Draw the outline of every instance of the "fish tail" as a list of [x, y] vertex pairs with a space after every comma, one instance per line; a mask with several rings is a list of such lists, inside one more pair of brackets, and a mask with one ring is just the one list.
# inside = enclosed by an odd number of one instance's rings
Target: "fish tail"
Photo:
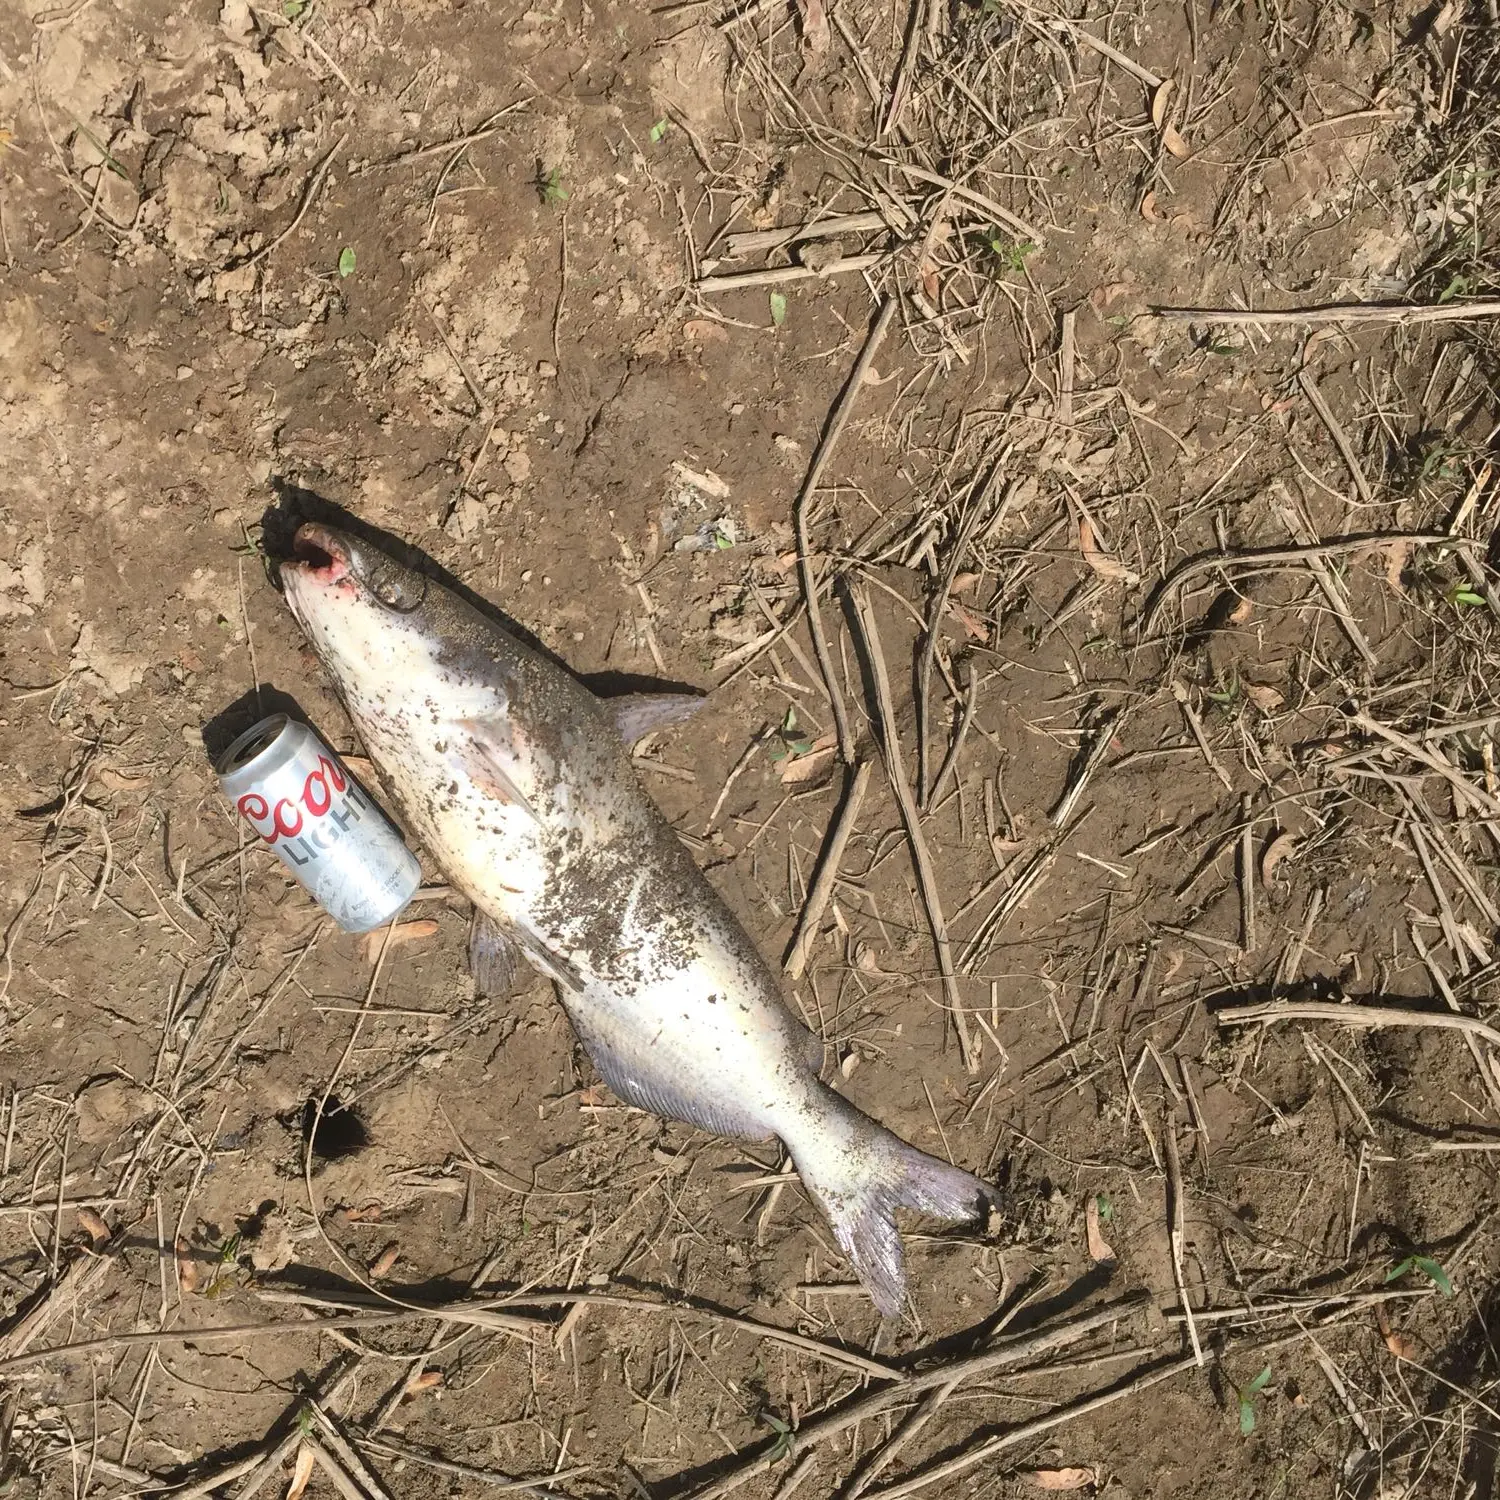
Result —
[[883, 1316], [895, 1316], [902, 1310], [906, 1288], [902, 1245], [894, 1211], [901, 1206], [950, 1222], [976, 1221], [999, 1197], [996, 1189], [975, 1176], [910, 1146], [845, 1100], [820, 1084], [830, 1109], [798, 1140], [784, 1138], [803, 1183], [828, 1218], [837, 1242]]

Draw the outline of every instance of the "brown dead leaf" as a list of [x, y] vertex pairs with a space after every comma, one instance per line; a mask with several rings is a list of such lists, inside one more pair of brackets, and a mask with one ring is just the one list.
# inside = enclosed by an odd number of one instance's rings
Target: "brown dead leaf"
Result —
[[937, 266], [928, 259], [924, 258], [919, 265], [918, 273], [925, 294], [932, 303], [936, 304], [939, 299], [941, 289]]
[[314, 1457], [312, 1449], [305, 1444], [299, 1444], [295, 1460], [293, 1476], [286, 1494], [286, 1500], [299, 1500], [309, 1484], [314, 1468]]
[[1157, 211], [1156, 204], [1156, 196], [1154, 190], [1148, 190], [1143, 196], [1140, 207], [1140, 211], [1143, 217], [1150, 222], [1157, 223], [1164, 222], [1164, 216]]
[[1190, 149], [1169, 120], [1169, 111], [1171, 94], [1175, 86], [1175, 81], [1169, 78], [1160, 83], [1153, 94], [1151, 104], [1151, 117], [1153, 126], [1158, 133], [1165, 149], [1176, 158], [1183, 159], [1190, 155]]
[[1153, 128], [1160, 132], [1166, 122], [1171, 93], [1175, 87], [1175, 79], [1167, 78], [1158, 84], [1152, 95], [1150, 109]]
[[[388, 952], [404, 944], [429, 938], [437, 933], [440, 924], [434, 919], [424, 918], [397, 923], [389, 937]], [[365, 963], [374, 964], [386, 943], [386, 929], [382, 928], [365, 934], [361, 941], [361, 953]]]
[[407, 1384], [406, 1391], [407, 1396], [414, 1396], [441, 1387], [444, 1382], [444, 1377], [442, 1372], [438, 1370], [425, 1370], [411, 1377]]
[[175, 1239], [174, 1248], [177, 1276], [181, 1292], [184, 1296], [192, 1294], [197, 1291], [200, 1280], [200, 1269], [189, 1244], [185, 1236], [179, 1234]]
[[967, 571], [956, 574], [950, 587], [950, 593], [957, 594], [965, 593], [977, 583], [980, 575], [976, 573]]
[[362, 1206], [344, 1209], [344, 1216], [347, 1221], [353, 1223], [378, 1223], [383, 1217], [383, 1205], [378, 1201], [371, 1201]]
[[719, 323], [706, 319], [690, 319], [683, 324], [683, 333], [689, 339], [700, 344], [711, 342], [729, 343], [729, 334]]
[[1386, 560], [1385, 577], [1390, 588], [1401, 598], [1406, 598], [1406, 591], [1401, 580], [1410, 556], [1411, 543], [1404, 541], [1390, 543], [1385, 549]]
[[950, 598], [946, 612], [948, 616], [960, 624], [971, 639], [982, 644], [988, 641], [991, 633], [989, 624], [964, 605]]
[[1097, 1484], [1097, 1472], [1091, 1467], [1070, 1467], [1066, 1468], [1033, 1470], [1022, 1474], [1027, 1482], [1039, 1489], [1058, 1492], [1074, 1491]]
[[151, 778], [147, 776], [128, 776], [107, 765], [96, 772], [95, 778], [108, 790], [119, 792], [128, 792], [141, 790], [151, 785]]
[[603, 1085], [592, 1084], [586, 1086], [579, 1091], [579, 1099], [580, 1107], [589, 1107], [598, 1108], [608, 1106], [608, 1094]]
[[1100, 1227], [1098, 1200], [1097, 1195], [1090, 1193], [1085, 1206], [1085, 1218], [1088, 1249], [1091, 1259], [1096, 1263], [1113, 1263], [1116, 1258], [1112, 1248], [1103, 1237]]
[[391, 1241], [369, 1265], [368, 1274], [372, 1280], [378, 1280], [388, 1276], [397, 1263], [400, 1251], [399, 1242]]
[[798, 785], [814, 779], [830, 766], [835, 756], [837, 741], [833, 734], [825, 734], [814, 741], [807, 751], [796, 756], [790, 756], [783, 762], [780, 777], [781, 785]]
[[1088, 300], [1096, 309], [1101, 311], [1107, 308], [1133, 288], [1133, 284], [1125, 281], [1114, 281], [1102, 285], [1089, 294]]
[[90, 1207], [82, 1207], [77, 1210], [77, 1219], [80, 1227], [88, 1234], [95, 1252], [100, 1252], [104, 1250], [112, 1237], [111, 1232], [102, 1216]]
[[1093, 529], [1088, 519], [1084, 517], [1079, 524], [1079, 544], [1083, 559], [1090, 569], [1103, 578], [1132, 585], [1139, 581], [1138, 575], [1100, 549], [1095, 538]]
[[1284, 702], [1284, 695], [1274, 687], [1268, 684], [1244, 684], [1245, 696], [1254, 706], [1269, 714], [1275, 712]]
[[1401, 1360], [1412, 1361], [1416, 1359], [1420, 1351], [1415, 1341], [1409, 1336], [1391, 1327], [1384, 1307], [1377, 1304], [1375, 1310], [1377, 1325], [1387, 1347], [1394, 1357]]
[[1269, 887], [1276, 865], [1296, 851], [1298, 843], [1296, 836], [1287, 831], [1281, 831], [1269, 842], [1262, 855], [1260, 870], [1262, 883]]
[[1243, 625], [1251, 618], [1254, 612], [1254, 601], [1248, 596], [1241, 596], [1229, 612], [1228, 617], [1229, 622], [1238, 625]]
[[355, 777], [363, 783], [367, 783], [376, 777], [373, 762], [366, 757], [354, 754], [340, 756], [340, 762], [347, 769], [353, 773]]
[[901, 371], [893, 371], [884, 377], [872, 363], [866, 370], [862, 379], [862, 385], [868, 385], [874, 387], [882, 386], [897, 378]]
[[802, 41], [804, 54], [810, 59], [819, 59], [828, 52], [831, 42], [831, 33], [825, 7], [824, 0], [799, 0], [802, 28]]

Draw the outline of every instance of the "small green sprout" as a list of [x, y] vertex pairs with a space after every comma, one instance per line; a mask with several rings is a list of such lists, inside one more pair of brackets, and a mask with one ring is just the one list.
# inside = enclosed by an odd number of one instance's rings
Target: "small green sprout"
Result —
[[560, 168], [556, 167], [539, 176], [536, 185], [543, 203], [556, 206], [565, 203], [569, 197], [568, 191], [562, 182]]
[[1430, 1257], [1411, 1254], [1388, 1270], [1384, 1279], [1386, 1283], [1399, 1279], [1411, 1270], [1417, 1270], [1435, 1285], [1444, 1296], [1453, 1297], [1453, 1290], [1450, 1278], [1439, 1262]]
[[1254, 1432], [1257, 1420], [1253, 1398], [1264, 1390], [1271, 1378], [1271, 1369], [1269, 1364], [1245, 1386], [1240, 1387], [1230, 1382], [1238, 1402], [1239, 1427], [1242, 1435], [1247, 1436]]
[[1438, 297], [1439, 304], [1447, 303], [1457, 298], [1469, 295], [1471, 288], [1469, 278], [1461, 274], [1454, 274]]
[[667, 134], [670, 128], [670, 120], [665, 117], [651, 124], [649, 132], [649, 138], [654, 145], [660, 143]]
[[1221, 691], [1207, 690], [1205, 695], [1213, 702], [1226, 709], [1231, 708], [1238, 700], [1240, 696], [1240, 686], [1236, 672], [1232, 674], [1227, 688]]
[[1105, 1194], [1097, 1194], [1096, 1203], [1101, 1223], [1111, 1223], [1116, 1212], [1111, 1201]]
[[787, 300], [784, 294], [774, 291], [769, 294], [770, 314], [774, 325], [780, 327], [785, 324], [787, 315]]
[[1456, 606], [1479, 607], [1484, 607], [1487, 602], [1484, 596], [1465, 584], [1460, 583], [1455, 585], [1448, 591], [1447, 596], [1449, 603]]
[[356, 268], [356, 253], [353, 247], [346, 246], [341, 249], [338, 257], [337, 266], [338, 274], [341, 279], [346, 279], [354, 273]]
[[999, 231], [994, 231], [988, 237], [988, 246], [999, 262], [1003, 270], [1018, 273], [1024, 270], [1027, 260], [1039, 247], [1030, 240], [1012, 241], [1004, 238]]
[[213, 1274], [203, 1294], [211, 1299], [217, 1297], [229, 1289], [238, 1260], [241, 1244], [241, 1236], [237, 1233], [225, 1239], [216, 1252], [216, 1261]]
[[290, 21], [295, 21], [307, 10], [307, 0], [282, 0], [281, 10], [284, 18]]
[[765, 1412], [762, 1419], [777, 1433], [776, 1441], [767, 1456], [773, 1462], [778, 1462], [790, 1455], [793, 1443], [793, 1431], [789, 1423], [775, 1413]]
[[812, 741], [804, 733], [799, 733], [800, 727], [794, 707], [789, 707], [779, 731], [779, 743], [773, 743], [768, 750], [773, 763], [779, 764], [789, 758], [808, 754], [812, 748]]
[[1436, 441], [1423, 451], [1420, 477], [1423, 481], [1432, 478], [1452, 478], [1458, 474], [1458, 466], [1454, 461], [1464, 452], [1463, 445]]

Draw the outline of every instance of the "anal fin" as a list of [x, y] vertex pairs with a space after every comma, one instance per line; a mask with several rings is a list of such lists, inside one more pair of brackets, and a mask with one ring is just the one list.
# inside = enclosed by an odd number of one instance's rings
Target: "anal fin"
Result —
[[695, 1088], [682, 1069], [673, 1067], [670, 1056], [657, 1056], [648, 1042], [607, 1040], [606, 1029], [591, 1017], [588, 990], [580, 994], [562, 993], [563, 1003], [576, 1034], [607, 1087], [624, 1102], [659, 1117], [691, 1124], [716, 1135], [744, 1139], [766, 1139], [773, 1133], [765, 1123], [722, 1092], [712, 1097], [705, 1088]]

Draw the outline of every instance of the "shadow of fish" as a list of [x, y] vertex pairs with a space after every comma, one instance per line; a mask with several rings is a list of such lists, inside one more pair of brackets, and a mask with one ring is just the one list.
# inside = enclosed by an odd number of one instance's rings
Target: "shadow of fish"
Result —
[[647, 728], [684, 715], [681, 695], [602, 700], [450, 590], [346, 532], [307, 523], [281, 574], [288, 604], [323, 662], [408, 825], [477, 912], [472, 948], [476, 981], [490, 992], [503, 987], [517, 953], [554, 981], [578, 1037], [611, 1090], [634, 1106], [723, 1135], [749, 1139], [779, 1138], [880, 1312], [897, 1314], [905, 1297], [902, 1249], [893, 1211], [900, 1205], [949, 1221], [974, 1220], [996, 1196], [980, 1179], [910, 1147], [819, 1081], [823, 1044], [786, 1009], [776, 977], [694, 863], [639, 781], [625, 746]]

